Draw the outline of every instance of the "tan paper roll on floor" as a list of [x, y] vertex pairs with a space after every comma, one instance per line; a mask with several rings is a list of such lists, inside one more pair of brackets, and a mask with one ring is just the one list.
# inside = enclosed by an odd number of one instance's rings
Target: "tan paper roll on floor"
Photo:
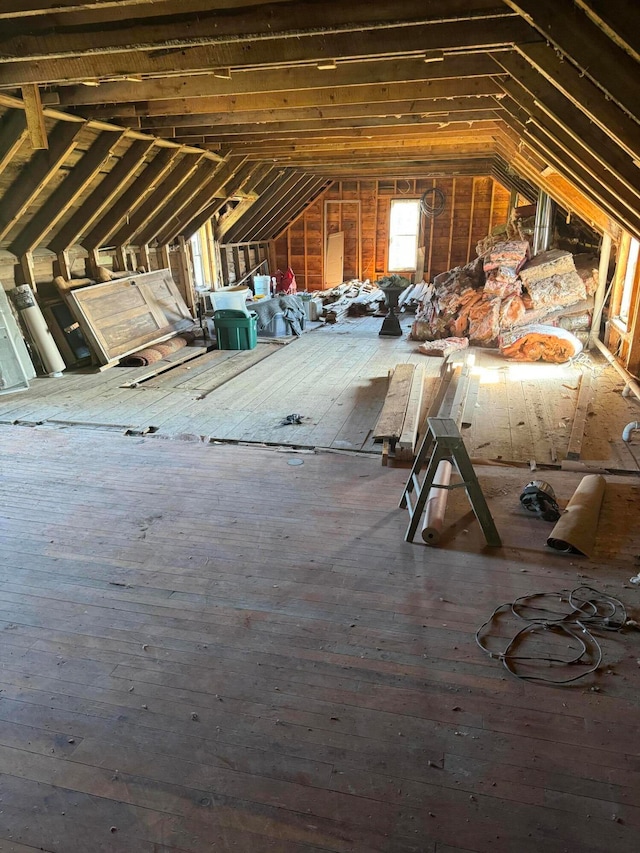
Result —
[[[430, 488], [425, 507], [425, 516], [421, 533], [423, 541], [427, 544], [433, 546], [437, 545], [440, 539], [443, 527], [448, 495], [448, 490], [443, 488]], [[452, 470], [452, 464], [445, 460], [439, 462], [433, 482], [436, 485], [448, 486], [450, 482]]]
[[553, 529], [547, 541], [548, 546], [561, 552], [578, 554], [590, 557], [594, 549], [599, 518], [606, 485], [606, 480], [602, 475], [585, 475], [570, 500], [565, 511]]

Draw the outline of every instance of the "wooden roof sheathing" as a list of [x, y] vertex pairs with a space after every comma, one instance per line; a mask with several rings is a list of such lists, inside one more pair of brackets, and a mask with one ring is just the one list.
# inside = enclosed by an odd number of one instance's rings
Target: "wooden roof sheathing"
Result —
[[[270, 239], [331, 180], [458, 174], [488, 174], [531, 199], [541, 189], [603, 230], [622, 228], [640, 238], [640, 96], [637, 89], [640, 14], [634, 5], [593, 0], [406, 0], [401, 4], [305, 0], [212, 4], [203, 0], [93, 0], [52, 4], [41, 0], [9, 0], [0, 10], [0, 194], [14, 212], [1, 229], [0, 246], [18, 254], [40, 244], [61, 252], [75, 241], [151, 241], [172, 240], [214, 213], [224, 223], [225, 239]], [[62, 122], [77, 122], [77, 139], [49, 174], [29, 144], [20, 87], [39, 86], [49, 135]], [[11, 199], [18, 175], [42, 173], [42, 188], [17, 205]], [[132, 210], [112, 223], [107, 210], [126, 194]], [[126, 131], [103, 162], [100, 157], [110, 146], [98, 136]], [[93, 200], [101, 206], [89, 229], [79, 226]], [[143, 162], [127, 151], [145, 139], [151, 144]], [[121, 179], [112, 193], [108, 179], [115, 172]], [[216, 184], [215, 171], [226, 179]]]

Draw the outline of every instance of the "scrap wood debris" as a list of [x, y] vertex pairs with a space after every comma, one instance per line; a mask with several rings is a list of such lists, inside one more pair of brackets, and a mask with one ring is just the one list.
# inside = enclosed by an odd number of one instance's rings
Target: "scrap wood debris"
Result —
[[371, 284], [368, 279], [363, 282], [357, 280], [353, 280], [326, 291], [317, 291], [311, 294], [311, 299], [322, 301], [322, 318], [327, 324], [334, 324], [347, 316], [358, 317], [372, 315], [385, 300], [384, 292], [375, 284]]
[[[465, 265], [436, 276], [432, 283], [417, 285], [402, 295], [400, 303], [408, 305], [417, 298], [419, 302], [410, 337], [414, 340], [434, 342], [452, 337], [467, 337], [472, 345], [495, 347], [502, 333], [537, 323], [558, 327], [585, 336], [590, 327], [593, 308], [593, 295], [597, 286], [597, 263], [592, 256], [586, 254], [574, 256], [570, 252], [554, 249], [530, 258], [530, 245], [527, 239], [512, 239], [497, 241], [491, 237], [477, 245], [480, 257]], [[558, 361], [559, 354], [556, 343], [546, 351], [528, 347], [518, 350], [520, 359], [526, 358], [529, 351], [544, 359], [548, 350], [552, 356], [551, 361]]]

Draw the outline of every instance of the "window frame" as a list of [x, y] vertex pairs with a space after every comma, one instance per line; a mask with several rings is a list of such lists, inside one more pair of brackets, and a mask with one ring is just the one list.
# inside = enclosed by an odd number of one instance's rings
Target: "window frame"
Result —
[[626, 331], [630, 328], [631, 313], [633, 306], [640, 261], [640, 241], [631, 236], [630, 240], [626, 266], [623, 280], [621, 284], [619, 305], [616, 314], [616, 318]]
[[[417, 268], [421, 218], [420, 201], [420, 196], [412, 196], [410, 197], [402, 196], [391, 198], [388, 222], [388, 240], [387, 251], [388, 249], [387, 271], [391, 273], [410, 272], [415, 272]], [[406, 204], [410, 203], [416, 206], [416, 224], [415, 233], [392, 233], [392, 221], [393, 209], [395, 204]], [[415, 241], [415, 251], [412, 265], [392, 266], [391, 262], [392, 248], [392, 241], [394, 237], [412, 237]]]

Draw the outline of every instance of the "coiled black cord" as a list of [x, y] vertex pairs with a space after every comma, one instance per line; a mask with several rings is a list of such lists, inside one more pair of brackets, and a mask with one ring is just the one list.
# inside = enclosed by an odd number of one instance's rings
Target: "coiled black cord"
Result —
[[[514, 602], [499, 605], [475, 634], [476, 644], [490, 657], [499, 659], [508, 672], [520, 679], [556, 684], [567, 684], [581, 679], [596, 671], [601, 664], [603, 655], [601, 645], [589, 629], [615, 631], [621, 631], [627, 623], [627, 613], [624, 604], [618, 599], [588, 586], [579, 586], [570, 591], [564, 590], [560, 593], [537, 593], [517, 598]], [[549, 631], [576, 641], [578, 645], [577, 651], [562, 658], [543, 655], [520, 655], [516, 653], [517, 647], [529, 637]], [[502, 651], [491, 651], [483, 641], [500, 616], [508, 613], [528, 623], [513, 635]], [[580, 665], [581, 669], [578, 674], [568, 677], [551, 678], [540, 674], [525, 674], [517, 669], [522, 662], [546, 664], [554, 667]], [[567, 611], [556, 611], [533, 604], [534, 600], [559, 597], [560, 602], [566, 602], [571, 609]], [[539, 611], [541, 615], [535, 615], [530, 611]]]
[[[420, 200], [420, 208], [423, 214], [429, 218], [435, 218], [442, 214], [445, 208], [446, 200], [444, 192], [439, 187], [432, 187], [424, 192]], [[431, 194], [433, 197], [433, 201], [428, 201]]]

